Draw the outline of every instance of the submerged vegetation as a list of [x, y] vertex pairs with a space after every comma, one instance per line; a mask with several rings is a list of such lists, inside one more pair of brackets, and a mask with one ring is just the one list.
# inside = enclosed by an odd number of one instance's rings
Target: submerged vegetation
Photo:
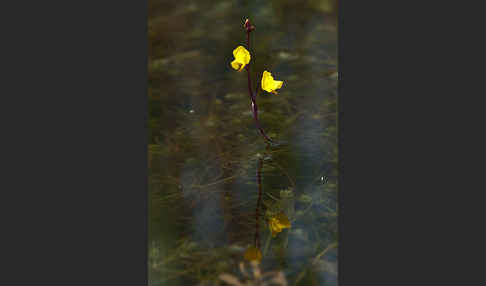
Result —
[[[337, 40], [333, 1], [267, 1], [259, 6], [251, 6], [249, 1], [171, 1], [149, 0], [149, 285], [337, 285]], [[249, 40], [240, 28], [242, 23], [252, 31], [252, 49], [242, 46]], [[249, 82], [250, 78], [262, 80], [253, 86]], [[252, 106], [258, 101], [258, 116]], [[243, 15], [252, 15], [250, 24]], [[259, 88], [266, 92], [256, 93]]]

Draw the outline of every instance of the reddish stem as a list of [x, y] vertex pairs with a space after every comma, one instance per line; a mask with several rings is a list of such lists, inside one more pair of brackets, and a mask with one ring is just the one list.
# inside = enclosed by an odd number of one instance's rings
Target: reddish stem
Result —
[[[252, 110], [254, 119], [259, 130], [264, 139], [269, 143], [273, 142], [265, 133], [259, 122], [258, 117], [258, 109], [256, 101], [256, 94], [253, 93], [251, 86], [252, 86], [250, 72], [250, 63], [248, 63], [245, 68], [246, 68], [248, 81], [248, 89], [250, 98], [252, 102]], [[248, 20], [245, 24], [245, 26], [247, 34], [247, 48], [249, 52], [250, 50], [250, 32], [255, 28], [250, 24]]]

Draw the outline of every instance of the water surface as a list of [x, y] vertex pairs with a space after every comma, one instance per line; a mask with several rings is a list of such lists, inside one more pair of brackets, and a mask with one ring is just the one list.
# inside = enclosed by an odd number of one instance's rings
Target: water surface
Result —
[[[245, 250], [255, 244], [255, 236], [264, 255], [258, 269], [263, 273], [273, 273], [288, 285], [337, 285], [337, 32], [335, 1], [231, 1], [185, 0], [171, 1], [149, 0], [149, 7], [149, 242], [149, 285], [225, 285], [220, 278], [230, 275], [243, 283], [249, 274], [240, 268]], [[252, 116], [245, 72], [237, 72], [230, 67], [233, 49], [246, 43], [246, 35], [242, 24], [248, 17], [256, 27], [251, 40], [251, 68], [253, 84], [260, 81], [263, 70], [270, 70], [275, 78], [285, 82], [277, 96], [260, 91], [257, 99], [261, 124], [270, 137], [280, 143], [276, 146], [268, 146], [258, 132]], [[285, 229], [272, 239], [267, 222], [271, 211], [281, 211], [291, 220], [291, 229]], [[260, 187], [261, 193], [258, 227], [256, 210]], [[258, 174], [262, 182], [258, 186]]]

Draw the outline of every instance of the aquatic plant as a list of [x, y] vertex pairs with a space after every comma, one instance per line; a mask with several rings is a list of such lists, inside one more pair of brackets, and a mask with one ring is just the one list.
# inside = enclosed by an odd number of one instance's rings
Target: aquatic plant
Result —
[[[252, 108], [253, 116], [255, 120], [257, 127], [265, 140], [269, 143], [274, 143], [266, 134], [260, 124], [258, 117], [258, 107], [256, 102], [256, 98], [258, 94], [258, 89], [257, 87], [254, 94], [252, 87], [252, 83], [250, 73], [250, 64], [251, 56], [249, 51], [250, 49], [250, 32], [256, 29], [250, 22], [248, 18], [243, 25], [247, 34], [246, 50], [243, 46], [238, 46], [233, 52], [235, 59], [230, 63], [233, 68], [238, 71], [242, 71], [244, 67], [247, 71], [248, 85], [248, 90], [250, 99], [252, 104]], [[270, 93], [277, 94], [276, 90], [282, 87], [284, 81], [275, 81], [270, 72], [265, 70], [262, 76], [261, 85], [262, 89]]]

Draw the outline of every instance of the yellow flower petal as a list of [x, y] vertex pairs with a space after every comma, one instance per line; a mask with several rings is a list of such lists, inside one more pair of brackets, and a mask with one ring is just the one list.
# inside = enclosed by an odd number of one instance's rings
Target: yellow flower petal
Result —
[[278, 89], [282, 87], [283, 83], [283, 81], [276, 81], [271, 74], [271, 73], [265, 70], [263, 73], [261, 83], [263, 91], [264, 90], [270, 93], [272, 93], [277, 94], [276, 89]]
[[231, 62], [231, 66], [236, 70], [240, 71], [242, 66], [243, 65], [235, 60]]
[[273, 89], [275, 90], [281, 88], [283, 84], [283, 81], [274, 81], [273, 84]]
[[245, 251], [244, 255], [244, 259], [248, 260], [249, 261], [261, 261], [262, 257], [262, 255], [261, 251], [257, 248], [253, 246], [251, 246]]
[[246, 64], [247, 65], [250, 61], [251, 57], [249, 51], [247, 50], [242, 46], [238, 46], [233, 52], [233, 54], [235, 58], [235, 60], [231, 62], [231, 66], [236, 70], [238, 71], [242, 71]]

